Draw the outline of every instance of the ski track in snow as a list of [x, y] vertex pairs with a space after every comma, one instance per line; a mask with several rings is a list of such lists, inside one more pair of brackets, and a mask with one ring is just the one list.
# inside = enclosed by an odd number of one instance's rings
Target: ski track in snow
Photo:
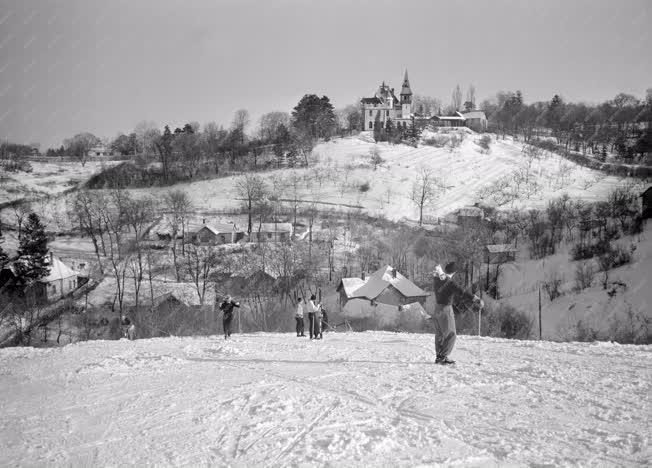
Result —
[[84, 342], [56, 349], [13, 348], [0, 350], [0, 465], [40, 466], [207, 465], [218, 466], [412, 466], [418, 465], [515, 466], [649, 466], [652, 460], [650, 445], [650, 398], [652, 382], [652, 346], [518, 341], [460, 336], [453, 356], [459, 363], [453, 367], [434, 366], [434, 335], [369, 333], [327, 333], [324, 340], [311, 342], [286, 334], [242, 334], [227, 342], [220, 337], [179, 338]]

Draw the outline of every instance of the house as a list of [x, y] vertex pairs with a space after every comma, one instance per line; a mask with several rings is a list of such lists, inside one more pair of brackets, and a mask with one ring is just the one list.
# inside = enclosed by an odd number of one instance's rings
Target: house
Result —
[[284, 242], [290, 240], [293, 232], [293, 227], [291, 223], [262, 223], [258, 224], [253, 224], [250, 240], [252, 242]]
[[407, 127], [410, 123], [412, 116], [412, 93], [408, 77], [408, 73], [406, 69], [400, 95], [400, 99], [396, 97], [394, 88], [391, 88], [383, 81], [374, 96], [361, 99], [363, 115], [363, 129], [373, 131], [377, 118], [381, 128], [385, 128], [387, 121], [391, 119], [397, 126]]
[[464, 116], [457, 111], [454, 115], [448, 116], [435, 116], [431, 117], [431, 124], [435, 127], [464, 127], [466, 123], [466, 120]]
[[484, 211], [477, 206], [469, 206], [460, 208], [457, 212], [457, 224], [463, 228], [480, 224], [484, 217]]
[[465, 125], [469, 128], [477, 132], [481, 133], [486, 132], [488, 123], [486, 115], [484, 111], [480, 110], [474, 110], [460, 114], [464, 117], [465, 121]]
[[375, 329], [410, 331], [416, 332], [423, 329], [424, 322], [428, 317], [422, 304], [418, 302], [414, 302], [401, 305], [392, 305], [374, 302], [359, 298], [349, 300], [341, 311], [341, 316], [350, 323], [351, 327], [356, 330]]
[[[29, 286], [29, 289], [39, 301], [50, 302], [55, 301], [64, 297], [73, 292], [78, 286], [78, 273], [65, 264], [50, 251], [48, 264], [49, 272], [46, 276], [38, 280]], [[18, 280], [17, 261], [5, 266], [0, 272], [0, 288], [5, 288], [10, 287]], [[23, 289], [20, 293], [25, 294]]]
[[648, 219], [652, 217], [652, 185], [640, 195], [641, 200], [642, 216], [643, 219]]
[[188, 229], [190, 241], [200, 245], [219, 245], [235, 243], [244, 237], [244, 232], [238, 229], [236, 224], [212, 223], [206, 223], [205, 218], [200, 225], [190, 225]]
[[87, 155], [89, 157], [103, 157], [110, 156], [111, 154], [111, 150], [105, 146], [103, 145], [97, 145], [92, 147], [88, 150]]
[[514, 246], [510, 244], [496, 244], [492, 245], [486, 245], [485, 250], [486, 255], [487, 263], [492, 264], [500, 264], [510, 262], [514, 262], [518, 249]]
[[363, 274], [361, 278], [342, 278], [336, 289], [340, 294], [340, 308], [344, 307], [350, 299], [363, 299], [369, 302], [397, 306], [417, 302], [424, 306], [429, 293], [421, 289], [391, 266], [386, 265], [367, 277]]

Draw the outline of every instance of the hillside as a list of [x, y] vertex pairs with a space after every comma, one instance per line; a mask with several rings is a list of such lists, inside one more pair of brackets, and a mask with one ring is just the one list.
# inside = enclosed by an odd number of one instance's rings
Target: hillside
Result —
[[57, 349], [12, 348], [0, 350], [0, 406], [4, 409], [0, 432], [0, 465], [142, 465], [319, 466], [329, 463], [339, 466], [406, 466], [439, 464], [473, 466], [648, 465], [652, 453], [647, 435], [651, 433], [649, 396], [652, 391], [652, 347], [601, 343], [587, 344], [513, 341], [461, 336], [453, 357], [459, 361], [455, 368], [433, 365], [433, 336], [371, 332], [326, 334], [323, 341], [312, 342], [287, 334], [238, 335], [226, 343], [218, 337], [83, 342]]
[[[444, 183], [444, 189], [435, 204], [424, 211], [427, 216], [441, 217], [462, 206], [481, 201], [494, 205], [494, 200], [487, 198], [487, 190], [498, 181], [505, 180], [513, 182], [513, 173], [523, 166], [525, 160], [521, 144], [510, 139], [493, 141], [489, 154], [483, 153], [476, 142], [481, 136], [468, 129], [454, 130], [457, 135], [465, 135], [461, 145], [453, 150], [420, 144], [418, 148], [404, 145], [375, 144], [367, 131], [353, 137], [339, 138], [317, 145], [314, 150], [314, 163], [312, 167], [296, 169], [296, 173], [301, 179], [297, 187], [298, 200], [315, 201], [318, 208], [348, 210], [353, 206], [359, 206], [369, 214], [395, 220], [403, 219], [414, 220], [418, 218], [417, 209], [407, 197], [420, 167], [431, 168]], [[603, 199], [614, 186], [624, 183], [624, 179], [604, 174], [575, 164], [559, 156], [548, 153], [531, 165], [531, 181], [540, 188], [528, 197], [524, 195], [503, 207], [541, 208], [550, 199], [567, 192], [571, 197], [591, 201]], [[189, 192], [197, 209], [206, 212], [237, 208], [240, 204], [235, 186], [240, 175], [222, 178], [174, 185]], [[294, 199], [294, 190], [287, 180], [290, 171], [286, 169], [277, 169], [260, 174], [272, 187], [274, 179], [285, 178], [283, 183], [276, 183], [283, 199]], [[369, 152], [376, 146], [385, 162], [375, 170], [369, 164]], [[152, 194], [157, 197], [171, 188], [136, 189], [141, 194]], [[368, 182], [368, 191], [359, 189]]]

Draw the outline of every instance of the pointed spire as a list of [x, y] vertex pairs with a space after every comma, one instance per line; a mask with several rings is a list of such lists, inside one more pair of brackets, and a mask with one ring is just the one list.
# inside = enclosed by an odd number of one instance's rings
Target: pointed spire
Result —
[[412, 95], [412, 93], [408, 77], [408, 72], [406, 67], [401, 93], [401, 95]]

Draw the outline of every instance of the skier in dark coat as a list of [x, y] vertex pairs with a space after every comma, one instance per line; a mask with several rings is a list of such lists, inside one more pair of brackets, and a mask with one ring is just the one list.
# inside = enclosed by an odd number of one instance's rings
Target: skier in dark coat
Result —
[[239, 302], [234, 301], [230, 295], [227, 295], [224, 301], [220, 304], [219, 308], [223, 311], [223, 324], [224, 336], [226, 340], [231, 334], [231, 325], [233, 317], [233, 309], [240, 306]]
[[447, 264], [443, 271], [438, 264], [434, 272], [434, 287], [436, 299], [436, 303], [433, 317], [435, 328], [435, 346], [437, 355], [435, 363], [440, 364], [455, 364], [448, 357], [452, 351], [456, 340], [456, 330], [454, 314], [452, 304], [455, 297], [472, 300], [482, 308], [484, 304], [480, 298], [466, 291], [452, 281], [452, 277], [457, 270], [455, 263], [453, 262]]

